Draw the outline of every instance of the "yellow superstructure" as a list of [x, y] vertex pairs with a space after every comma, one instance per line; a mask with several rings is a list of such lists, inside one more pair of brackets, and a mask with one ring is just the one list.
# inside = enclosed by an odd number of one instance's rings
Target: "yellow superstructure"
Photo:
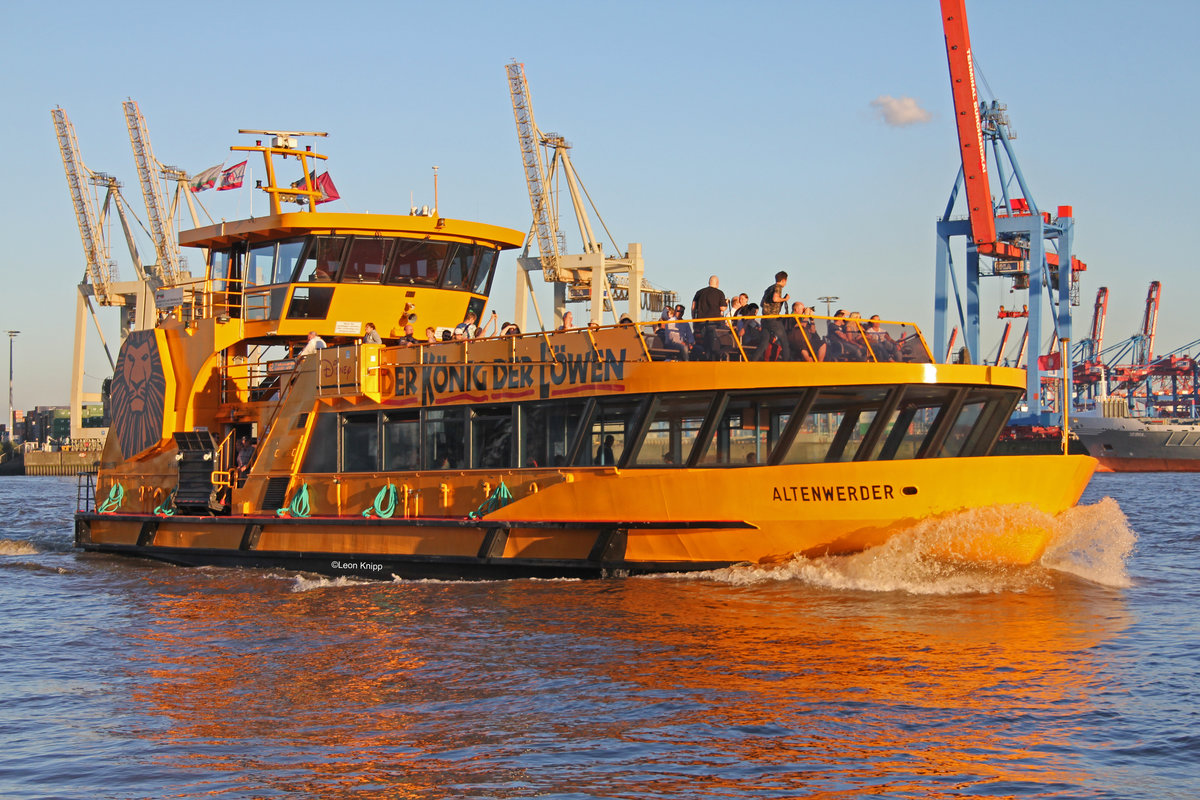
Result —
[[[180, 242], [208, 253], [207, 277], [188, 287], [156, 329], [132, 334], [122, 349], [112, 389], [113, 422], [94, 489], [96, 504], [77, 515], [77, 543], [88, 549], [135, 554], [185, 564], [276, 566], [369, 576], [595, 575], [689, 569], [863, 550], [927, 518], [987, 506], [1028, 504], [1052, 515], [1076, 503], [1096, 463], [1087, 457], [995, 457], [988, 455], [1025, 385], [1022, 370], [934, 363], [915, 326], [805, 317], [790, 322], [839, 326], [860, 336], [868, 362], [747, 362], [739, 344], [721, 361], [670, 361], [657, 336], [663, 323], [631, 324], [530, 334], [442, 340], [468, 314], [482, 321], [499, 252], [521, 245], [518, 231], [425, 214], [379, 215], [279, 211], [288, 194], [315, 209], [316, 189], [279, 188], [269, 170], [273, 214], [184, 232]], [[1050, 531], [1015, 525], [966, 540], [956, 556], [1026, 564], [1040, 556]], [[255, 148], [267, 158], [297, 154], [292, 143]], [[870, 343], [886, 331], [890, 356]], [[706, 323], [733, 331], [729, 319]]]

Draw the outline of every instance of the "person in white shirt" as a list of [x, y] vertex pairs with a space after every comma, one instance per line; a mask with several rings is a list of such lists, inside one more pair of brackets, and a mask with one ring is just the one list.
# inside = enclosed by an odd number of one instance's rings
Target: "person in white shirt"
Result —
[[301, 351], [299, 355], [302, 357], [312, 354], [318, 350], [326, 348], [326, 344], [322, 338], [314, 331], [310, 331], [308, 335], [308, 340], [305, 346]]

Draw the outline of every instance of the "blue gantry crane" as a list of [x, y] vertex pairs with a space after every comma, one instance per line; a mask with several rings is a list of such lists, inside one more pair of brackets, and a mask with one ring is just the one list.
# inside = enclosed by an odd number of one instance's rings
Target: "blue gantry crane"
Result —
[[[1010, 279], [1014, 290], [1029, 293], [1022, 312], [1002, 312], [1002, 316], [1027, 316], [1027, 335], [1030, 345], [1025, 403], [1012, 418], [1013, 425], [1047, 426], [1060, 424], [1062, 404], [1052, 413], [1043, 390], [1043, 373], [1060, 371], [1065, 382], [1070, 380], [1072, 369], [1055, 366], [1062, 353], [1070, 353], [1072, 305], [1078, 305], [1078, 274], [1087, 266], [1072, 255], [1074, 220], [1071, 206], [1059, 206], [1054, 216], [1038, 206], [1016, 159], [1006, 106], [994, 100], [979, 101], [964, 0], [940, 0], [962, 166], [937, 229], [934, 339], [936, 352], [947, 352], [951, 329], [957, 323], [963, 332], [962, 359], [982, 363], [980, 278], [993, 276]], [[956, 236], [966, 239], [965, 282], [961, 292], [954, 266], [951, 245]], [[1040, 359], [1038, 349], [1043, 339], [1043, 323], [1048, 319], [1059, 350]], [[961, 191], [968, 208], [966, 218], [952, 216]], [[989, 149], [1000, 198], [993, 198], [988, 163]], [[1065, 385], [1059, 397], [1071, 397], [1071, 389]]]

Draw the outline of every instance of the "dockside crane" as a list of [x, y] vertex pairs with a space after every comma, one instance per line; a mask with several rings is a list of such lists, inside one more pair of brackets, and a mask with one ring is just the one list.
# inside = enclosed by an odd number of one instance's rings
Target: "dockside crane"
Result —
[[[541, 270], [544, 280], [554, 284], [554, 327], [560, 325], [567, 303], [591, 301], [591, 322], [601, 323], [605, 308], [610, 309], [616, 322], [615, 301], [627, 301], [629, 318], [638, 322], [640, 310], [658, 311], [676, 300], [673, 292], [655, 288], [645, 280], [640, 244], [630, 243], [623, 256], [604, 256], [602, 243], [596, 237], [587, 209], [591, 200], [579, 179], [570, 157], [571, 146], [564, 137], [555, 133], [543, 133], [535, 123], [529, 87], [523, 65], [513, 60], [506, 69], [533, 220], [530, 237], [518, 262], [515, 323], [525, 330], [526, 298], [534, 297], [529, 271]], [[559, 225], [559, 199], [558, 180], [565, 182], [583, 245], [581, 254], [566, 254], [565, 236]], [[530, 242], [537, 239], [538, 257], [530, 257]], [[534, 309], [541, 324], [540, 312], [534, 300]]]
[[[71, 438], [77, 440], [94, 431], [96, 439], [103, 434], [103, 430], [82, 428], [82, 402], [100, 400], [99, 394], [84, 394], [82, 389], [88, 314], [92, 318], [112, 369], [114, 361], [92, 302], [93, 297], [98, 305], [122, 308], [120, 332], [122, 341], [129, 332], [154, 326], [153, 290], [139, 255], [126, 212], [127, 204], [120, 192], [121, 183], [112, 175], [87, 169], [81, 156], [74, 128], [65, 111], [59, 106], [51, 111], [67, 182], [83, 246], [86, 264], [83, 278], [78, 285], [71, 393]], [[120, 281], [106, 232], [110, 209], [116, 209], [137, 277], [134, 281]], [[98, 202], [95, 192], [101, 189], [105, 192], [103, 203]]]
[[[147, 224], [158, 262], [148, 269], [148, 277], [155, 288], [171, 287], [189, 278], [186, 263], [180, 252], [173, 224], [174, 214], [168, 215], [159, 183], [159, 176], [163, 175], [176, 181], [177, 185], [186, 181], [187, 175], [176, 168], [165, 168], [154, 156], [145, 121], [136, 101], [128, 100], [122, 103], [147, 214]], [[198, 223], [194, 207], [191, 207], [193, 219]]]
[[1103, 343], [1109, 291], [1107, 287], [1100, 287], [1096, 296], [1091, 323], [1089, 336], [1078, 341], [1073, 354], [1073, 379], [1077, 387], [1077, 396], [1095, 401], [1097, 393], [1106, 394], [1105, 379], [1105, 366], [1100, 359]]
[[[1028, 333], [1033, 342], [1042, 342], [1042, 318], [1048, 310], [1056, 336], [1068, 353], [1071, 336], [1071, 306], [1078, 304], [1078, 276], [1087, 266], [1072, 255], [1074, 220], [1071, 206], [1059, 206], [1055, 217], [1037, 207], [1012, 148], [1013, 135], [1004, 104], [979, 99], [964, 0], [940, 0], [960, 153], [961, 167], [945, 211], [937, 226], [935, 310], [935, 351], [940, 351], [955, 320], [951, 312], [951, 296], [956, 302], [958, 323], [963, 328], [966, 351], [971, 361], [980, 359], [980, 277], [1010, 277], [1016, 290], [1028, 290]], [[1034, 353], [1027, 362], [1026, 413], [1014, 415], [1013, 424], [1044, 425], [1049, 424], [1042, 388], [1042, 374]], [[953, 269], [950, 241], [955, 237], [966, 238], [966, 267], [965, 310]], [[999, 203], [993, 199], [988, 163], [990, 145], [1000, 193]], [[961, 189], [968, 208], [968, 219], [951, 218]], [[1071, 376], [1069, 365], [1064, 365], [1064, 379]], [[1068, 387], [1063, 396], [1072, 396]]]

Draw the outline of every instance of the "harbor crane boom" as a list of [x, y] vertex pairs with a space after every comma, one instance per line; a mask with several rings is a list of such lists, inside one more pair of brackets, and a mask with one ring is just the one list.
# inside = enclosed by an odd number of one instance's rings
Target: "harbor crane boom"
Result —
[[[604, 256], [602, 243], [597, 239], [587, 209], [591, 201], [580, 181], [570, 157], [571, 145], [559, 134], [542, 132], [535, 122], [529, 88], [523, 65], [513, 60], [506, 68], [533, 222], [523, 255], [518, 261], [516, 324], [524, 329], [526, 296], [534, 296], [528, 274], [529, 270], [540, 269], [545, 280], [555, 285], [555, 325], [560, 324], [567, 302], [591, 301], [591, 322], [601, 323], [604, 310], [609, 309], [616, 320], [615, 301], [627, 300], [630, 319], [638, 322], [640, 309], [658, 311], [666, 304], [675, 302], [675, 292], [653, 288], [644, 278], [640, 244], [630, 243], [623, 256]], [[582, 241], [582, 254], [566, 254], [565, 238], [559, 224], [557, 182], [561, 170]], [[538, 257], [529, 257], [531, 239], [537, 240]]]
[[[939, 353], [955, 323], [962, 326], [967, 357], [973, 361], [980, 359], [980, 277], [1005, 277], [1013, 281], [1013, 290], [1028, 291], [1028, 332], [1033, 343], [1042, 341], [1043, 316], [1050, 316], [1054, 338], [1063, 343], [1062, 352], [1070, 354], [1071, 306], [1078, 305], [1079, 276], [1087, 266], [1071, 254], [1075, 220], [1071, 206], [1058, 206], [1056, 217], [1038, 208], [1012, 148], [1013, 135], [1004, 105], [994, 100], [980, 101], [964, 0], [940, 0], [958, 143], [960, 168], [945, 211], [937, 225], [934, 348]], [[1014, 424], [1040, 426], [1051, 424], [1043, 392], [1041, 370], [1036, 351], [1027, 358], [1026, 417], [1013, 419]], [[954, 274], [950, 244], [953, 237], [966, 238], [966, 287], [962, 296]], [[960, 189], [966, 201], [968, 219], [952, 218]], [[1067, 364], [1062, 375], [1069, 381], [1071, 373]], [[993, 199], [993, 187], [1000, 195]]]
[[166, 215], [163, 196], [158, 183], [158, 174], [163, 171], [163, 167], [154, 156], [145, 121], [135, 100], [126, 100], [123, 105], [132, 148], [147, 212], [148, 228], [158, 260], [156, 265], [149, 271], [149, 278], [155, 286], [174, 286], [187, 274], [174, 232], [166, 222], [174, 218]]
[[83, 164], [73, 126], [62, 107], [56, 107], [51, 111], [69, 189], [86, 259], [86, 275], [100, 304], [108, 304], [112, 281], [115, 277], [115, 263], [110, 260], [92, 195], [86, 187], [92, 174]]

